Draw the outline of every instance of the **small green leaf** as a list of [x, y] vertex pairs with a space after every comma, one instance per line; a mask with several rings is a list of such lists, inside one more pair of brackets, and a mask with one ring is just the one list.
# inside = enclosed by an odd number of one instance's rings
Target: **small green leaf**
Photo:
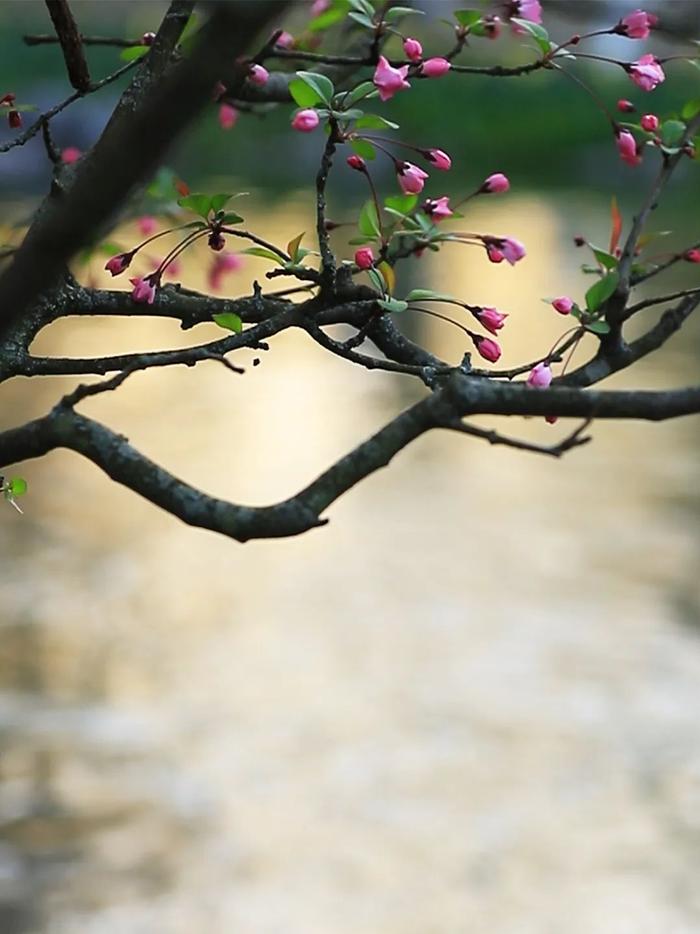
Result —
[[376, 207], [373, 200], [370, 199], [364, 204], [359, 217], [358, 226], [361, 233], [368, 237], [377, 238], [381, 235]]
[[295, 102], [302, 108], [309, 108], [324, 100], [318, 91], [311, 87], [304, 81], [298, 78], [294, 78], [288, 85], [289, 91]]
[[681, 117], [686, 121], [690, 121], [696, 114], [700, 112], [700, 99], [696, 98], [686, 102], [681, 111]]
[[585, 325], [585, 329], [599, 335], [603, 335], [610, 332], [610, 326], [606, 320], [597, 320], [595, 321], [589, 322]]
[[385, 283], [383, 278], [379, 272], [373, 268], [369, 268], [367, 273], [374, 287], [383, 295], [385, 294]]
[[299, 256], [299, 248], [305, 232], [302, 232], [287, 243], [287, 251], [293, 262], [297, 262], [299, 258], [304, 258]]
[[215, 212], [215, 213], [221, 210], [228, 201], [232, 198], [232, 194], [220, 193], [211, 197], [210, 202], [211, 210]]
[[386, 261], [382, 261], [377, 267], [384, 279], [386, 286], [386, 291], [391, 295], [394, 293], [396, 284], [396, 275], [394, 269]]
[[207, 195], [199, 193], [194, 193], [178, 199], [177, 203], [182, 207], [195, 213], [207, 220], [211, 208], [211, 198]]
[[361, 13], [354, 12], [350, 12], [347, 16], [366, 28], [374, 30], [375, 26], [371, 19], [367, 16]]
[[661, 125], [660, 134], [663, 144], [668, 147], [675, 146], [681, 142], [686, 129], [685, 123], [678, 120], [668, 120]]
[[372, 160], [376, 158], [376, 151], [374, 146], [368, 141], [364, 139], [354, 139], [350, 141], [350, 146], [354, 151], [356, 153], [365, 159]]
[[418, 202], [418, 196], [414, 194], [407, 194], [403, 195], [395, 195], [386, 197], [384, 202], [386, 207], [391, 209], [402, 215], [409, 214], [415, 207]]
[[356, 128], [383, 129], [399, 129], [399, 124], [398, 124], [378, 115], [372, 114], [366, 114], [356, 121]]
[[284, 265], [285, 261], [279, 256], [272, 251], [262, 247], [252, 247], [239, 251], [243, 254], [246, 254], [256, 256], [263, 258], [269, 259], [280, 265]]
[[595, 247], [591, 244], [591, 249], [598, 261], [608, 270], [616, 269], [619, 262], [615, 256], [608, 252], [599, 248]]
[[442, 293], [438, 293], [428, 289], [413, 289], [405, 298], [406, 302], [416, 301], [443, 301], [452, 302], [459, 305], [463, 305], [463, 302], [450, 295]]
[[547, 30], [538, 24], [525, 19], [511, 17], [510, 22], [515, 23], [534, 38], [541, 51], [546, 54], [551, 50], [551, 44]]
[[405, 15], [416, 14], [425, 15], [424, 11], [408, 7], [395, 6], [386, 11], [383, 17], [386, 22], [391, 22]]
[[454, 10], [454, 15], [457, 21], [461, 26], [469, 28], [482, 19], [483, 13], [480, 11], [472, 9]]
[[131, 46], [122, 50], [119, 57], [123, 62], [129, 62], [142, 57], [149, 51], [149, 46]]
[[368, 16], [373, 16], [375, 11], [373, 5], [367, 0], [349, 0], [349, 3], [353, 10], [364, 13]]
[[213, 314], [213, 321], [221, 327], [236, 333], [241, 333], [242, 329], [242, 323], [241, 319], [237, 314], [230, 312], [224, 313]]
[[297, 77], [303, 81], [319, 95], [319, 99], [325, 103], [330, 105], [334, 92], [334, 87], [332, 81], [324, 75], [308, 72], [301, 71], [297, 73]]
[[359, 101], [367, 98], [368, 94], [377, 91], [372, 81], [364, 81], [351, 91], [346, 93], [344, 92], [336, 95], [336, 106], [340, 109], [349, 108]]
[[619, 274], [614, 271], [609, 273], [588, 289], [585, 297], [587, 310], [592, 313], [598, 310], [603, 303], [611, 297], [617, 287], [619, 280]]
[[323, 31], [343, 19], [347, 13], [349, 5], [329, 9], [320, 14], [312, 20], [307, 26], [307, 30], [312, 33]]
[[385, 300], [378, 300], [377, 304], [385, 310], [389, 312], [402, 312], [408, 309], [408, 305], [406, 301], [394, 299], [387, 299]]
[[222, 223], [227, 225], [236, 224], [243, 222], [244, 218], [234, 212], [226, 212], [221, 219]]

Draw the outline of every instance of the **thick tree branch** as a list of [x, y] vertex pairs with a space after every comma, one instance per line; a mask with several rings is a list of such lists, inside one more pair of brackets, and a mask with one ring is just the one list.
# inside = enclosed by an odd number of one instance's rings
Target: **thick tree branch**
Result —
[[61, 46], [70, 82], [75, 89], [82, 92], [88, 91], [91, 85], [89, 70], [82, 46], [82, 41], [78, 28], [67, 0], [45, 0], [47, 8]]

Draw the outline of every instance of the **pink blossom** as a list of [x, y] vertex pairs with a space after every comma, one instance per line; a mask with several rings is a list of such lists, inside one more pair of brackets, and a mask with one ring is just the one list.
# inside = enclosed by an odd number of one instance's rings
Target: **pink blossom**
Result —
[[649, 37], [650, 29], [655, 23], [656, 19], [640, 9], [639, 8], [621, 19], [614, 30], [617, 34], [626, 36], [633, 39], [645, 39]]
[[621, 99], [617, 101], [617, 107], [618, 111], [625, 113], [630, 113], [635, 111], [636, 109], [635, 105], [630, 101], [625, 99]]
[[638, 87], [647, 92], [654, 90], [657, 86], [665, 80], [665, 74], [660, 64], [652, 54], [645, 54], [637, 61], [625, 67], [631, 79]]
[[542, 22], [542, 10], [539, 0], [510, 0], [509, 5], [509, 16], [527, 20], [538, 24]]
[[447, 73], [451, 67], [451, 63], [446, 59], [440, 57], [437, 57], [426, 60], [421, 66], [420, 73], [424, 76], [430, 78], [435, 78], [440, 77]]
[[130, 281], [134, 287], [132, 293], [132, 297], [135, 302], [142, 303], [153, 304], [156, 293], [156, 285], [152, 280], [152, 274], [151, 276], [131, 278]]
[[289, 49], [294, 45], [295, 41], [294, 36], [286, 31], [281, 32], [276, 41], [276, 46], [283, 49]]
[[320, 119], [316, 109], [305, 109], [297, 112], [291, 123], [292, 128], [301, 132], [312, 132], [319, 125]]
[[106, 263], [104, 268], [111, 273], [112, 277], [119, 275], [129, 267], [133, 257], [133, 253], [122, 253], [113, 257]]
[[659, 129], [660, 122], [658, 117], [653, 114], [644, 114], [640, 121], [641, 127], [648, 132], [654, 132]]
[[453, 211], [449, 207], [449, 198], [446, 196], [436, 199], [427, 199], [422, 206], [423, 211], [436, 222], [447, 218], [453, 215]]
[[379, 96], [382, 101], [386, 101], [392, 98], [394, 94], [403, 89], [410, 89], [410, 85], [406, 78], [408, 71], [407, 65], [397, 68], [393, 68], [384, 56], [380, 56], [373, 77], [373, 82], [379, 91]]
[[366, 171], [366, 164], [364, 159], [356, 154], [348, 156], [346, 161], [349, 167], [357, 171], [364, 172]]
[[510, 187], [509, 179], [503, 173], [494, 173], [485, 179], [480, 189], [480, 192], [485, 193], [498, 193], [507, 192]]
[[73, 164], [81, 157], [82, 153], [77, 147], [66, 147], [61, 152], [61, 159], [64, 164]]
[[617, 145], [622, 161], [631, 166], [635, 166], [640, 164], [642, 160], [641, 156], [637, 151], [637, 145], [633, 135], [628, 130], [621, 130], [617, 137]]
[[505, 320], [509, 315], [499, 312], [496, 308], [490, 307], [481, 307], [474, 311], [475, 316], [484, 327], [494, 335], [504, 326]]
[[472, 334], [471, 338], [476, 347], [478, 353], [485, 359], [493, 363], [497, 362], [501, 355], [501, 349], [498, 343], [490, 338], [486, 338], [480, 335]]
[[489, 255], [489, 259], [493, 262], [500, 262], [504, 259], [513, 266], [527, 254], [524, 246], [521, 242], [514, 238], [482, 237], [483, 241], [487, 249]]
[[493, 245], [487, 245], [487, 255], [490, 261], [495, 264], [498, 264], [504, 261], [505, 257], [503, 253]]
[[403, 48], [406, 55], [411, 61], [418, 61], [422, 58], [423, 51], [421, 43], [417, 40], [413, 38], [407, 37], [403, 43]]
[[405, 194], [415, 194], [421, 192], [424, 186], [425, 179], [428, 178], [428, 174], [418, 167], [411, 163], [407, 162], [397, 162], [396, 165], [399, 183]]
[[208, 285], [211, 290], [218, 291], [221, 286], [221, 281], [224, 275], [239, 270], [243, 264], [243, 260], [238, 254], [230, 252], [220, 252], [215, 255], [214, 260], [208, 272]]
[[366, 270], [372, 267], [374, 262], [374, 257], [372, 249], [368, 247], [364, 247], [356, 250], [354, 257], [355, 264], [362, 270]]
[[233, 128], [238, 118], [239, 114], [236, 108], [229, 104], [223, 103], [219, 106], [219, 112], [218, 116], [220, 127], [225, 130], [228, 130]]
[[261, 65], [257, 64], [253, 64], [251, 67], [247, 78], [254, 84], [261, 86], [265, 85], [269, 79], [270, 76], [268, 70]]
[[549, 387], [552, 381], [553, 375], [549, 366], [546, 362], [541, 362], [536, 365], [529, 374], [526, 384], [532, 388], [545, 389]]
[[683, 254], [683, 257], [686, 261], [694, 263], [700, 263], [700, 249], [695, 248], [687, 251]]
[[443, 151], [438, 149], [431, 149], [422, 151], [423, 156], [434, 165], [434, 167], [440, 170], [447, 171], [451, 168], [452, 163], [449, 155]]
[[317, 17], [328, 9], [330, 5], [330, 0], [314, 0], [311, 6], [311, 10], [310, 12], [312, 17]]
[[563, 315], [568, 315], [571, 311], [575, 303], [569, 297], [561, 296], [553, 300], [551, 304], [557, 312]]
[[145, 237], [146, 237], [156, 232], [159, 226], [156, 218], [149, 215], [145, 215], [138, 218], [137, 225], [139, 232]]

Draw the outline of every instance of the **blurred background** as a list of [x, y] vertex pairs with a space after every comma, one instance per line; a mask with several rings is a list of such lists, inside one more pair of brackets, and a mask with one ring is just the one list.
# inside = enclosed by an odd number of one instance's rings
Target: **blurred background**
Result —
[[[0, 933], [5, 934], [137, 934], [195, 932], [258, 934], [696, 934], [700, 927], [700, 641], [698, 419], [660, 423], [597, 423], [593, 443], [558, 462], [441, 434], [427, 435], [330, 508], [330, 525], [296, 539], [241, 545], [185, 526], [113, 483], [77, 455], [61, 452], [13, 468], [30, 482], [24, 517], [5, 507], [0, 516]], [[511, 313], [502, 339], [505, 366], [527, 361], [549, 347], [569, 324], [540, 299], [566, 293], [581, 301], [588, 284], [575, 234], [607, 246], [611, 195], [617, 194], [627, 225], [657, 167], [653, 151], [636, 170], [620, 163], [609, 127], [590, 99], [561, 75], [536, 74], [510, 80], [447, 77], [398, 96], [381, 111], [401, 122], [401, 139], [449, 151], [455, 168], [427, 186], [429, 195], [461, 197], [495, 170], [511, 176], [511, 194], [476, 201], [463, 224], [524, 240], [529, 255], [515, 268], [489, 265], [480, 251], [454, 247], [405, 265], [398, 288], [433, 287]], [[245, 503], [266, 503], [290, 495], [421, 394], [415, 385], [329, 357], [301, 334], [275, 337], [268, 352], [240, 378], [213, 364], [134, 375], [117, 393], [84, 403], [83, 410], [127, 435], [143, 452], [209, 493]], [[253, 231], [280, 244], [313, 225], [312, 179], [323, 138], [290, 132], [288, 107], [261, 117], [243, 114], [230, 132], [220, 130], [214, 105], [169, 157], [168, 166], [194, 190], [251, 192], [236, 205]], [[44, 109], [70, 93], [57, 47], [24, 47], [23, 34], [51, 31], [42, 2], [6, 2], [0, 5], [1, 87]], [[169, 322], [65, 319], [45, 330], [35, 351], [76, 356], [184, 346], [218, 333], [207, 325], [185, 335]], [[678, 60], [657, 92], [643, 96], [618, 68], [572, 66], [612, 109], [620, 96], [663, 116], [700, 92], [698, 71]], [[40, 140], [0, 157], [4, 239], [30, 216], [51, 177]], [[646, 50], [692, 55], [700, 8], [691, 0], [649, 4], [665, 28], [648, 42], [601, 39], [594, 51], [632, 61]], [[700, 330], [692, 320], [662, 351], [608, 383], [612, 386], [680, 386], [697, 380]], [[656, 256], [698, 240], [699, 166], [688, 163], [678, 173], [651, 227], [674, 232], [648, 248]], [[164, 3], [73, 2], [82, 32], [129, 38], [158, 27]], [[123, 85], [115, 85], [68, 109], [54, 124], [58, 145], [87, 149], [100, 132]], [[1, 428], [44, 413], [76, 380], [14, 380], [0, 387]], [[545, 21], [554, 39], [610, 25], [637, 3], [545, 2]], [[401, 324], [434, 351], [457, 362], [467, 348], [460, 330], [417, 314]], [[452, 3], [423, 2], [427, 17], [404, 22], [433, 54], [449, 47]], [[352, 221], [365, 194], [359, 177], [340, 166], [330, 186], [330, 217]], [[526, 61], [522, 40], [475, 41], [464, 62]], [[219, 294], [245, 295], [269, 266], [246, 256]], [[553, 442], [568, 426], [482, 418], [482, 424]], [[194, 250], [177, 277], [189, 287], [207, 289], [207, 256]], [[651, 283], [662, 292], [697, 284], [697, 266], [683, 264]], [[109, 239], [130, 246], [146, 201], [133, 204]], [[89, 54], [94, 76], [119, 65], [119, 50], [94, 47]], [[82, 281], [107, 285], [98, 252], [75, 269]], [[377, 181], [384, 194], [396, 187], [390, 167], [377, 164]], [[299, 32], [309, 4], [296, 4], [284, 26]], [[347, 229], [335, 247], [348, 258]]]

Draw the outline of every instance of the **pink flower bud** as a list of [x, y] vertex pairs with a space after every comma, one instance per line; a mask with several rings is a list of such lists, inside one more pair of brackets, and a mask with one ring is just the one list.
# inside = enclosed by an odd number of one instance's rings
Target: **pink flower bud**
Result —
[[451, 167], [451, 159], [448, 154], [441, 150], [437, 149], [431, 149], [429, 150], [423, 150], [422, 155], [438, 169], [444, 171], [448, 171]]
[[498, 193], [507, 192], [510, 187], [509, 179], [503, 173], [495, 173], [486, 178], [479, 190], [482, 193]]
[[421, 67], [420, 72], [424, 77], [433, 78], [441, 77], [449, 71], [451, 67], [451, 63], [447, 59], [437, 57], [426, 60]]
[[494, 264], [498, 264], [504, 261], [505, 257], [503, 253], [498, 249], [492, 245], [487, 245], [487, 255], [489, 260]]
[[647, 54], [640, 57], [638, 61], [632, 63], [625, 68], [634, 83], [644, 91], [648, 92], [653, 90], [661, 83], [665, 80], [665, 74], [660, 64], [652, 54]]
[[292, 128], [301, 132], [312, 132], [319, 125], [320, 119], [316, 109], [306, 109], [298, 111], [291, 122]]
[[250, 82], [259, 86], [265, 85], [269, 79], [270, 75], [266, 68], [258, 64], [253, 64], [250, 69], [248, 76]]
[[66, 147], [61, 152], [61, 161], [65, 164], [72, 164], [79, 160], [82, 154], [78, 148], [74, 147]]
[[145, 46], [151, 46], [156, 38], [156, 34], [153, 32], [145, 32], [142, 36], [141, 40], [141, 44]]
[[373, 81], [379, 92], [380, 100], [386, 101], [392, 98], [394, 94], [403, 89], [410, 89], [410, 84], [406, 79], [408, 71], [407, 65], [397, 68], [393, 68], [384, 56], [380, 56], [379, 61], [374, 72]]
[[471, 338], [476, 347], [478, 353], [486, 360], [493, 363], [497, 362], [501, 355], [501, 349], [497, 342], [491, 339], [472, 333]]
[[22, 125], [22, 117], [20, 112], [13, 109], [8, 112], [8, 124], [11, 129], [19, 129]]
[[366, 171], [366, 164], [364, 159], [357, 154], [353, 154], [348, 157], [346, 161], [349, 167], [357, 171], [364, 172]]
[[427, 199], [422, 206], [423, 211], [436, 223], [453, 215], [453, 211], [449, 207], [449, 198], [446, 196], [436, 199]]
[[152, 280], [154, 273], [149, 276], [132, 278], [130, 281], [134, 287], [131, 294], [134, 301], [140, 303], [154, 304], [156, 292], [156, 285]]
[[553, 375], [548, 364], [544, 362], [540, 362], [534, 367], [528, 376], [527, 383], [531, 388], [544, 389], [548, 388], [552, 381]]
[[527, 254], [524, 245], [516, 239], [507, 237], [503, 238], [485, 236], [481, 238], [486, 248], [490, 260], [497, 263], [505, 259], [509, 264], [514, 265]]
[[501, 32], [502, 26], [500, 17], [496, 15], [487, 15], [482, 19], [482, 24], [485, 34], [488, 39], [494, 40], [498, 38]]
[[508, 315], [500, 312], [496, 308], [490, 307], [482, 307], [474, 310], [474, 315], [485, 328], [493, 334], [502, 328]]
[[287, 31], [283, 31], [278, 37], [275, 43], [277, 47], [284, 49], [289, 49], [294, 45], [295, 41], [294, 36]]
[[625, 99], [621, 99], [617, 101], [617, 107], [618, 111], [625, 113], [630, 113], [635, 112], [636, 108], [634, 104], [630, 101]]
[[658, 117], [653, 114], [644, 114], [640, 121], [641, 127], [648, 132], [654, 132], [659, 129], [660, 122]]
[[123, 253], [113, 257], [106, 263], [104, 268], [111, 273], [112, 277], [119, 275], [128, 268], [132, 260], [134, 253]]
[[157, 219], [154, 217], [149, 215], [145, 215], [138, 218], [137, 224], [139, 232], [145, 237], [149, 236], [157, 231], [159, 225]]
[[318, 17], [329, 8], [330, 4], [330, 0], [314, 0], [311, 6], [311, 10], [310, 12], [312, 17]]
[[634, 166], [639, 165], [643, 158], [638, 154], [636, 141], [631, 133], [626, 130], [621, 130], [617, 137], [617, 145], [622, 161], [629, 165]]
[[218, 116], [220, 127], [225, 130], [228, 130], [233, 128], [238, 118], [238, 110], [230, 104], [222, 103], [219, 108], [219, 112]]
[[683, 257], [686, 261], [694, 263], [700, 263], [700, 249], [695, 248], [689, 250], [684, 253]]
[[403, 47], [406, 57], [415, 62], [421, 59], [423, 52], [422, 45], [418, 40], [409, 37], [404, 40]]
[[656, 18], [639, 9], [637, 9], [620, 20], [614, 31], [619, 35], [623, 35], [633, 39], [645, 39], [649, 37], [650, 29], [655, 24]]
[[364, 247], [357, 250], [354, 257], [355, 264], [362, 270], [366, 270], [372, 267], [374, 262], [374, 257], [372, 249], [368, 247]]
[[415, 194], [421, 192], [424, 186], [424, 180], [429, 176], [423, 170], [411, 163], [407, 162], [397, 162], [396, 165], [399, 183], [405, 194]]
[[563, 315], [569, 315], [575, 303], [568, 297], [562, 296], [553, 300], [551, 304], [557, 312]]
[[546, 416], [545, 417], [545, 421], [549, 424], [555, 424], [558, 420], [558, 416], [548, 415]]

